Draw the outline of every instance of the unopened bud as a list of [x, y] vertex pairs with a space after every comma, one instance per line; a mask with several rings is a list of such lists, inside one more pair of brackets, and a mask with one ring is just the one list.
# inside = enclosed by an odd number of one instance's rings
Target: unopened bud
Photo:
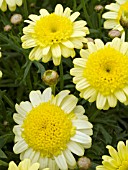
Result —
[[[93, 42], [94, 44], [94, 40], [92, 38], [88, 37], [86, 38], [87, 40], [87, 42]], [[85, 49], [89, 48], [88, 47], [87, 43], [84, 43], [83, 48]]]
[[16, 25], [21, 23], [23, 18], [22, 19], [22, 15], [20, 14], [14, 14], [11, 18], [10, 20], [12, 24]]
[[91, 164], [91, 162], [89, 158], [85, 157], [80, 157], [82, 158], [79, 158], [77, 163], [80, 170], [86, 170], [90, 168]]
[[95, 9], [95, 11], [99, 13], [103, 11], [103, 6], [101, 5], [96, 5], [94, 9]]
[[8, 124], [7, 120], [6, 122], [5, 120], [3, 123], [4, 126], [7, 126]]
[[59, 76], [57, 72], [53, 70], [48, 70], [44, 72], [42, 79], [46, 85], [52, 86], [57, 84]]
[[128, 30], [128, 11], [123, 11], [120, 19], [120, 24], [121, 24], [123, 28], [127, 28]]
[[11, 25], [8, 25], [4, 26], [4, 31], [7, 32], [11, 30], [12, 28], [12, 26]]
[[35, 6], [35, 3], [31, 3], [30, 6], [32, 8], [36, 7]]
[[108, 32], [108, 36], [113, 39], [113, 38], [118, 37], [122, 36], [121, 35], [121, 32], [118, 30], [111, 30]]

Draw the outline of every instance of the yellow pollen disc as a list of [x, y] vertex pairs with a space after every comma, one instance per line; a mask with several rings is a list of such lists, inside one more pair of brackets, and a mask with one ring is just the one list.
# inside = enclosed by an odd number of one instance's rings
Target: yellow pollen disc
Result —
[[69, 38], [73, 32], [73, 23], [68, 18], [64, 16], [60, 16], [53, 13], [49, 15], [44, 17], [41, 17], [40, 20], [36, 21], [36, 23], [34, 29], [34, 33], [32, 35], [35, 40], [36, 40], [38, 45], [44, 47], [48, 46], [46, 45], [51, 45], [55, 43], [60, 43], [65, 40], [69, 39]]
[[75, 134], [75, 129], [72, 125], [71, 119], [74, 114], [75, 113], [70, 114], [66, 114], [61, 108], [48, 102], [44, 103], [43, 103], [36, 107], [31, 110], [27, 115], [24, 121], [22, 126], [23, 128], [22, 136], [25, 140], [28, 145], [36, 151], [39, 151], [43, 157], [52, 157], [53, 155], [57, 155], [67, 147], [67, 143], [69, 142], [71, 137]]
[[125, 4], [120, 5], [120, 8], [118, 13], [118, 17], [117, 18], [119, 23], [122, 13], [125, 11], [128, 11], [128, 2], [123, 3]]
[[108, 95], [112, 93], [117, 90], [122, 89], [128, 82], [128, 57], [127, 57], [115, 49], [109, 46], [92, 53], [92, 54], [89, 55], [88, 60], [86, 63], [85, 70], [84, 68], [83, 76], [86, 78], [90, 85], [102, 94], [104, 95]]
[[128, 170], [128, 161], [123, 161], [122, 164], [117, 170]]

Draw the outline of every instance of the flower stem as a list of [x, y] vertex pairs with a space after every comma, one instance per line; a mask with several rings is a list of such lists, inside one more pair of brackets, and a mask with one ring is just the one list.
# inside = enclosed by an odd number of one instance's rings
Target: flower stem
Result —
[[101, 28], [102, 24], [101, 23], [101, 13], [98, 13], [98, 24], [100, 35], [100, 39], [102, 37], [102, 33]]
[[27, 4], [27, 0], [23, 0], [24, 4], [24, 15], [26, 19], [28, 16], [28, 9]]
[[3, 95], [4, 100], [8, 103], [10, 107], [14, 109], [14, 104], [11, 99], [10, 100], [6, 94]]
[[55, 91], [56, 85], [57, 84], [50, 86], [52, 90], [53, 95], [55, 95]]
[[124, 28], [125, 32], [125, 41], [128, 42], [128, 28]]
[[86, 6], [85, 0], [81, 0], [81, 2], [83, 9], [86, 20], [89, 26], [92, 28], [92, 24], [89, 17]]
[[59, 66], [60, 78], [60, 90], [63, 90], [64, 85], [63, 74], [63, 67], [62, 60]]

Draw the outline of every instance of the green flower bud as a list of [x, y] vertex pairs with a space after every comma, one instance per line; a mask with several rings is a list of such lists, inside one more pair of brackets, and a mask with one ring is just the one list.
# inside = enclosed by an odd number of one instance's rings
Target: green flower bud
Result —
[[46, 85], [52, 86], [57, 84], [59, 76], [57, 72], [53, 70], [48, 70], [44, 72], [42, 79]]

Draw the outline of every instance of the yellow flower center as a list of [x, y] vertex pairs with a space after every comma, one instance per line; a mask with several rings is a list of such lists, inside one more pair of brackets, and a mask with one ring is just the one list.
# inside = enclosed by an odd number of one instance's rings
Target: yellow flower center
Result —
[[59, 155], [62, 150], [66, 149], [67, 145], [67, 144], [70, 140], [71, 136], [75, 135], [75, 129], [72, 125], [71, 119], [74, 114], [75, 113], [67, 114], [59, 107], [48, 102], [45, 103], [42, 103], [38, 106], [32, 109], [27, 115], [24, 121], [22, 126], [23, 128], [22, 136], [25, 140], [28, 145], [36, 151], [39, 151], [43, 157], [51, 157], [54, 155]]
[[83, 75], [87, 80], [93, 88], [94, 88], [102, 94], [104, 95], [108, 95], [112, 93], [117, 90], [122, 89], [128, 82], [128, 57], [127, 57], [115, 49], [109, 46], [92, 53], [92, 54], [89, 55], [88, 60], [86, 63], [86, 65]]
[[34, 27], [34, 33], [32, 35], [35, 40], [36, 40], [38, 45], [44, 47], [48, 45], [51, 45], [55, 43], [60, 43], [65, 40], [69, 39], [69, 38], [73, 32], [73, 22], [72, 24], [71, 20], [64, 16], [60, 16], [53, 13], [47, 16], [43, 17], [42, 17], [37, 21]]
[[128, 2], [127, 0], [124, 4], [120, 5], [120, 9], [119, 10], [117, 19], [118, 21], [119, 22], [123, 12], [126, 11], [128, 11]]
[[122, 164], [118, 169], [119, 170], [128, 170], [128, 161], [123, 161]]

